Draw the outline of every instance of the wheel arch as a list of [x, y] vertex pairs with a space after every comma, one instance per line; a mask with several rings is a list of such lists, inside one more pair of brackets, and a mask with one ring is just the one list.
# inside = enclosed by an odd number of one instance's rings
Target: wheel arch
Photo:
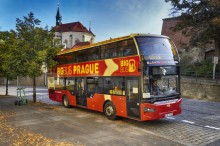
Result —
[[62, 96], [62, 102], [63, 100], [63, 99], [65, 96], [69, 99], [67, 95], [67, 94], [64, 93]]
[[[103, 103], [105, 103], [104, 106], [103, 111], [106, 116], [109, 120], [116, 120], [118, 118], [117, 114], [117, 110], [114, 103], [110, 100], [107, 100]], [[110, 108], [110, 113], [109, 110], [109, 106]]]
[[[64, 93], [62, 96], [62, 105], [67, 108], [70, 108], [71, 107], [68, 95]], [[66, 97], [68, 101], [66, 106], [64, 103], [64, 98]]]
[[104, 110], [106, 103], [110, 102], [114, 104], [111, 100], [106, 100], [105, 99], [102, 109], [104, 113]]

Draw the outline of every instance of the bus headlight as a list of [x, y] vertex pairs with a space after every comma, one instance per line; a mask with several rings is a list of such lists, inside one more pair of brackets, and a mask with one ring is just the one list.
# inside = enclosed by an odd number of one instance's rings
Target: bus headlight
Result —
[[155, 109], [154, 108], [150, 108], [144, 107], [144, 112], [155, 112]]

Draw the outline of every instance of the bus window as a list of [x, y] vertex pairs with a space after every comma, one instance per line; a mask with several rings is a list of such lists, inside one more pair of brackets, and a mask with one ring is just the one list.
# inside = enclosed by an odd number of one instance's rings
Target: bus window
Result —
[[98, 78], [98, 83], [97, 92], [100, 93], [104, 93], [104, 78]]
[[88, 52], [85, 51], [87, 50], [83, 50], [83, 51], [78, 52], [76, 56], [77, 63], [78, 62], [84, 62], [88, 60], [87, 55], [88, 57]]
[[137, 50], [135, 45], [133, 39], [128, 39], [130, 40], [126, 40], [124, 41], [118, 42], [118, 56], [128, 56], [137, 54]]
[[88, 77], [87, 80], [87, 93], [88, 91], [87, 97], [91, 97], [89, 98], [93, 97], [94, 93], [98, 91], [97, 90], [98, 86], [97, 87], [98, 84], [97, 79], [98, 81], [98, 77]]
[[105, 94], [114, 94], [121, 95], [125, 95], [125, 93], [124, 88], [125, 90], [124, 83], [124, 78], [122, 77], [108, 77], [110, 78], [105, 78], [104, 83], [104, 90]]
[[122, 42], [118, 42], [118, 56], [120, 57], [124, 56], [124, 52], [126, 51], [127, 41], [120, 41]]
[[61, 90], [65, 89], [66, 83], [66, 78], [55, 77], [55, 81], [54, 79], [55, 85], [55, 89], [61, 89]]
[[101, 47], [101, 58], [103, 59], [117, 57], [117, 43], [113, 43], [109, 44], [106, 45], [102, 46]]
[[56, 57], [55, 60], [56, 62], [57, 60], [58, 64], [64, 64], [73, 63], [73, 57], [70, 55], [60, 55]]
[[88, 59], [89, 60], [98, 60], [99, 58], [99, 47], [95, 47], [95, 48], [88, 49], [87, 55], [88, 54], [89, 54]]
[[143, 57], [143, 59], [148, 60], [173, 60], [178, 61], [179, 59], [179, 57], [176, 51], [176, 49], [174, 45], [169, 39], [161, 37], [150, 37], [144, 36], [146, 37], [135, 37], [137, 38], [137, 42], [139, 46], [140, 52]]
[[73, 95], [74, 93], [75, 79], [76, 78], [67, 78], [66, 83], [66, 89], [70, 91]]

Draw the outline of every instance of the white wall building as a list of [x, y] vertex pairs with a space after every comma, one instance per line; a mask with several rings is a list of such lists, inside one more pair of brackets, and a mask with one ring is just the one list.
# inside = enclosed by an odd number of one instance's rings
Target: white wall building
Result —
[[61, 22], [61, 17], [59, 9], [59, 4], [58, 7], [56, 17], [56, 24], [55, 28], [56, 34], [55, 32], [55, 37], [60, 38], [61, 40], [62, 45], [64, 45], [64, 49], [69, 49], [73, 47], [75, 45], [82, 42], [88, 42], [85, 44], [89, 45], [88, 44], [94, 43], [95, 36], [92, 32], [90, 28], [89, 29], [89, 30], [79, 22], [75, 22], [63, 24]]

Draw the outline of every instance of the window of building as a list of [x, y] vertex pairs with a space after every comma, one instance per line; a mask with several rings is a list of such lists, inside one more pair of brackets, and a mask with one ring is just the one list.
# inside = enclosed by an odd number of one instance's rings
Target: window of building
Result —
[[64, 48], [67, 48], [68, 46], [68, 40], [66, 38], [63, 43], [64, 43]]
[[80, 42], [81, 41], [77, 38], [76, 37], [75, 44], [76, 44]]

